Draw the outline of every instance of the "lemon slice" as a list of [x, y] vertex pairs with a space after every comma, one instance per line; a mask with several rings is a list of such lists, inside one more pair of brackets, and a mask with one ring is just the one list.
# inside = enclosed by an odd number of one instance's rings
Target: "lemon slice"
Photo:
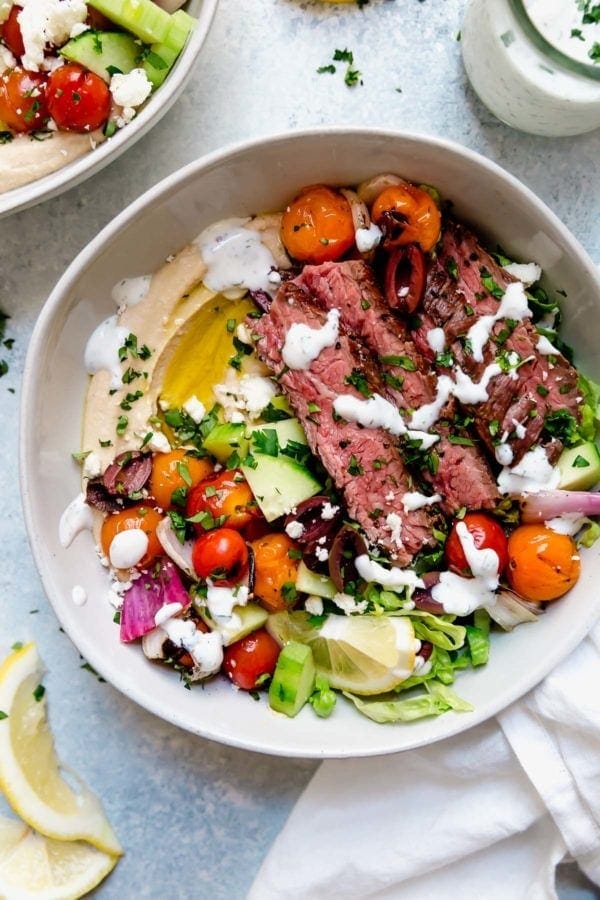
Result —
[[118, 857], [103, 852], [85, 843], [69, 841], [57, 841], [37, 834], [23, 823], [4, 817], [0, 817], [0, 897], [18, 900], [76, 900], [94, 889], [114, 867]]
[[77, 793], [63, 778], [46, 717], [46, 704], [41, 683], [44, 671], [34, 643], [29, 643], [9, 655], [0, 667], [0, 710], [4, 715], [0, 721], [0, 788], [17, 814], [30, 826], [48, 837], [61, 841], [85, 840], [104, 852], [118, 856], [122, 850], [97, 797], [81, 783]]
[[410, 620], [406, 617], [329, 615], [319, 628], [311, 626], [307, 612], [277, 613], [269, 617], [267, 628], [281, 645], [293, 640], [309, 645], [312, 649], [316, 671], [327, 678], [332, 687], [362, 695], [381, 693], [392, 689], [411, 675], [414, 668], [416, 651], [419, 646]]

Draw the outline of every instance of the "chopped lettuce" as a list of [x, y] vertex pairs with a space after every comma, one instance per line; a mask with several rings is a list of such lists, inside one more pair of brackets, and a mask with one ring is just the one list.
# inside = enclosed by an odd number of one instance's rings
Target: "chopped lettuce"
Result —
[[412, 721], [431, 716], [436, 716], [451, 710], [468, 712], [473, 710], [472, 705], [458, 696], [452, 689], [438, 681], [432, 679], [423, 685], [425, 692], [417, 696], [401, 699], [390, 698], [368, 699], [344, 692], [345, 696], [352, 701], [359, 712], [376, 722], [381, 724]]
[[578, 387], [583, 397], [584, 402], [580, 406], [581, 421], [579, 427], [579, 431], [583, 440], [594, 440], [596, 436], [600, 431], [600, 385], [587, 377], [579, 373], [578, 378]]
[[489, 658], [490, 642], [489, 635], [479, 628], [475, 626], [466, 626], [467, 638], [472, 664], [475, 667], [486, 664]]
[[427, 641], [436, 647], [440, 647], [447, 650], [457, 650], [464, 645], [466, 636], [465, 627], [453, 623], [454, 616], [440, 616], [420, 610], [398, 610], [392, 615], [409, 615], [415, 631], [415, 636], [420, 640]]
[[578, 545], [588, 548], [592, 547], [595, 542], [597, 541], [600, 536], [600, 524], [598, 521], [594, 521], [590, 519], [586, 519], [585, 529], [579, 535], [577, 541]]

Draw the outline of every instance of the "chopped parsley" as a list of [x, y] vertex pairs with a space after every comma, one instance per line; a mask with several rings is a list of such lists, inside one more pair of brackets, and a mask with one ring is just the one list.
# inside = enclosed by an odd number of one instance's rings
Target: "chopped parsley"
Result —
[[38, 684], [36, 688], [35, 688], [33, 692], [33, 696], [36, 702], [40, 702], [44, 696], [46, 688], [42, 684]]
[[0, 710], [0, 721], [5, 719], [8, 718], [8, 714], [2, 710]]
[[572, 466], [578, 468], [589, 467], [590, 465], [589, 461], [584, 457], [578, 454], [573, 461]]
[[128, 417], [124, 415], [118, 417], [116, 428], [116, 432], [119, 436], [123, 436], [127, 428], [128, 424]]
[[456, 260], [452, 258], [447, 258], [445, 267], [447, 272], [453, 280], [458, 281], [459, 273], [458, 266]]
[[346, 48], [335, 50], [332, 58], [334, 62], [318, 67], [316, 71], [319, 74], [336, 74], [337, 68], [333, 63], [337, 62], [346, 63], [346, 68], [344, 75], [344, 82], [348, 87], [352, 87], [363, 84], [362, 78], [362, 74], [358, 69], [354, 67], [354, 57], [352, 52]]
[[294, 603], [297, 598], [298, 594], [295, 584], [290, 581], [288, 581], [282, 584], [281, 593], [284, 600], [288, 605]]
[[454, 358], [452, 353], [449, 349], [437, 354], [435, 360], [435, 364], [440, 367], [447, 368], [451, 368], [454, 363]]
[[594, 42], [593, 46], [592, 46], [588, 52], [588, 57], [595, 63], [600, 61], [600, 42]]
[[391, 365], [400, 367], [408, 371], [417, 371], [417, 366], [413, 360], [406, 356], [395, 355], [380, 356], [380, 362], [385, 365]]
[[366, 399], [373, 395], [366, 378], [362, 372], [357, 369], [353, 369], [350, 375], [345, 377], [344, 382], [349, 385], [354, 386]]
[[364, 473], [364, 469], [360, 464], [354, 454], [352, 454], [350, 460], [347, 470], [349, 474], [353, 476], [360, 475]]
[[484, 266], [480, 270], [481, 282], [487, 292], [496, 299], [500, 300], [504, 295], [504, 291], [496, 282], [491, 275], [491, 274]]
[[559, 409], [546, 413], [544, 420], [544, 429], [549, 435], [558, 439], [566, 446], [572, 446], [580, 440], [577, 423], [573, 415], [567, 409]]

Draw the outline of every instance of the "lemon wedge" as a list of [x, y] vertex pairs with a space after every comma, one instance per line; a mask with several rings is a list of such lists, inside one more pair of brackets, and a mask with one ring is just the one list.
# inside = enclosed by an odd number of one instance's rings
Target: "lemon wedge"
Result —
[[34, 644], [29, 643], [11, 653], [0, 666], [0, 788], [14, 810], [29, 826], [47, 837], [60, 841], [87, 841], [99, 850], [114, 856], [121, 855], [122, 849], [97, 797], [81, 782], [76, 792], [63, 778], [46, 717], [46, 701], [41, 683], [44, 669]]
[[103, 852], [83, 842], [57, 841], [40, 835], [21, 822], [0, 816], [0, 897], [18, 900], [75, 900], [94, 889], [116, 865], [117, 857]]
[[293, 640], [309, 645], [312, 649], [316, 671], [326, 677], [332, 687], [362, 695], [378, 694], [392, 689], [412, 675], [418, 645], [411, 622], [407, 617], [329, 615], [318, 628], [311, 625], [309, 616], [305, 611], [278, 613], [270, 616], [267, 625], [268, 630], [281, 645]]

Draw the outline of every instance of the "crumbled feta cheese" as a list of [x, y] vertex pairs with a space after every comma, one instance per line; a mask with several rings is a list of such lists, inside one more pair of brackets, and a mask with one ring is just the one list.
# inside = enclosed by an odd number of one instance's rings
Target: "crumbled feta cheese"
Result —
[[[156, 431], [152, 431], [152, 436], [144, 446], [144, 449], [153, 452], [167, 453], [171, 451], [171, 446], [166, 436], [160, 432]], [[136, 432], [137, 437], [144, 439], [148, 431], [144, 432]], [[148, 425], [148, 429], [151, 430], [152, 426]]]
[[225, 420], [229, 422], [237, 422], [256, 419], [278, 392], [270, 378], [261, 375], [245, 374], [239, 379], [230, 371], [225, 382], [217, 385], [213, 389], [217, 400], [222, 406]]
[[305, 603], [305, 607], [306, 611], [313, 615], [317, 615], [319, 616], [323, 614], [323, 602], [321, 598], [316, 596], [311, 595], [307, 597]]
[[[135, 108], [141, 105], [151, 93], [152, 85], [145, 72], [142, 68], [136, 68], [125, 74], [117, 73], [112, 76], [110, 84], [110, 89], [115, 103], [123, 108], [123, 117], [127, 119], [132, 118], [135, 114]], [[129, 115], [132, 110], [133, 115]]]
[[76, 22], [72, 27], [70, 31], [69, 37], [74, 38], [87, 31], [90, 30], [89, 26], [84, 22]]
[[392, 542], [399, 548], [403, 546], [401, 537], [402, 527], [402, 518], [396, 513], [389, 513], [386, 518], [386, 523], [387, 527], [391, 533]]
[[332, 505], [329, 501], [323, 504], [321, 515], [322, 520], [329, 520], [333, 519], [339, 510], [339, 506]]
[[296, 521], [291, 521], [285, 528], [286, 533], [291, 539], [296, 540], [300, 538], [304, 532], [304, 526], [300, 522]]
[[201, 422], [206, 413], [206, 409], [203, 403], [193, 394], [183, 405], [184, 410], [193, 420], [197, 424]]
[[337, 607], [343, 611], [345, 615], [349, 615], [353, 613], [360, 614], [364, 613], [367, 608], [368, 604], [367, 600], [358, 601], [352, 596], [345, 593], [336, 593], [333, 598], [333, 601]]
[[329, 554], [328, 550], [324, 547], [319, 546], [315, 548], [315, 556], [320, 562], [324, 562], [328, 560]]
[[99, 456], [96, 453], [92, 452], [86, 456], [83, 465], [82, 473], [84, 478], [91, 479], [99, 476], [102, 472], [102, 464]]
[[7, 47], [0, 43], [0, 72], [3, 72], [16, 66], [16, 59]]
[[24, 69], [39, 71], [44, 61], [46, 44], [59, 46], [65, 43], [70, 36], [72, 29], [79, 23], [83, 23], [87, 16], [87, 8], [84, 0], [20, 0], [21, 10], [17, 17], [21, 31], [25, 52], [20, 60]]
[[371, 252], [380, 242], [383, 236], [381, 231], [378, 226], [373, 223], [367, 228], [360, 228], [355, 231], [355, 240], [357, 249], [361, 253]]

